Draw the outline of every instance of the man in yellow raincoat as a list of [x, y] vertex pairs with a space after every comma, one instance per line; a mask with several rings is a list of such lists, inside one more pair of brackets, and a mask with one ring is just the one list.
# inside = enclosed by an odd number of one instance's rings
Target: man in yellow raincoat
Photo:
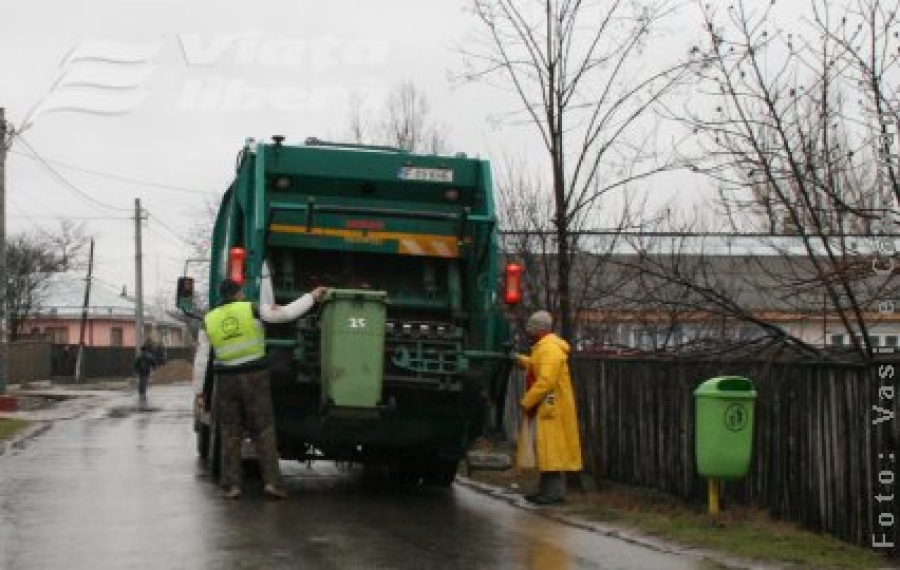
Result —
[[540, 477], [539, 489], [536, 493], [525, 496], [528, 501], [539, 505], [550, 505], [564, 502], [566, 487], [566, 472], [572, 471], [576, 472], [582, 470], [582, 456], [575, 402], [568, 365], [569, 343], [552, 333], [552, 316], [546, 311], [537, 311], [526, 321], [526, 334], [532, 345], [531, 356], [517, 355], [515, 361], [526, 370], [527, 390], [520, 403], [525, 413], [533, 417], [536, 424], [535, 449]]

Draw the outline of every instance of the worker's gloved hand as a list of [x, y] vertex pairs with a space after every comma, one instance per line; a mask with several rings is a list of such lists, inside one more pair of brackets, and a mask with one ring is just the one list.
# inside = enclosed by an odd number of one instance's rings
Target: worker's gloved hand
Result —
[[311, 294], [316, 302], [321, 302], [324, 298], [328, 291], [328, 288], [320, 286], [315, 288], [311, 293]]

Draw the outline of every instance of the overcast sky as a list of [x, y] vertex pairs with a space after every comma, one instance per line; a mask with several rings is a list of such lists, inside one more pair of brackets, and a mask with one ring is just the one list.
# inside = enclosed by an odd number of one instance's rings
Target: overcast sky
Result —
[[[447, 72], [460, 66], [457, 49], [474, 27], [474, 20], [464, 12], [466, 0], [391, 0], [375, 3], [341, 0], [324, 3], [271, 0], [257, 2], [144, 0], [35, 0], [5, 3], [0, 26], [0, 104], [17, 129], [29, 122], [22, 139], [15, 141], [7, 162], [7, 222], [9, 234], [36, 226], [56, 227], [58, 218], [82, 219], [97, 241], [94, 274], [105, 283], [134, 290], [134, 200], [139, 197], [151, 216], [144, 228], [144, 297], [173, 296], [174, 282], [191, 252], [182, 239], [206, 202], [219, 196], [232, 176], [235, 156], [246, 138], [284, 134], [293, 142], [312, 136], [337, 139], [348, 130], [348, 98], [354, 93], [376, 106], [388, 90], [403, 80], [411, 80], [428, 96], [434, 120], [446, 125], [454, 150], [487, 156], [498, 139], [485, 118], [501, 108], [502, 95], [483, 86], [451, 88]], [[55, 170], [33, 157], [29, 146]]]
[[[134, 291], [134, 200], [139, 197], [150, 216], [143, 233], [145, 298], [152, 301], [159, 294], [171, 305], [175, 280], [192, 254], [184, 238], [210, 201], [215, 203], [231, 179], [236, 155], [247, 137], [265, 138], [278, 133], [297, 143], [311, 136], [339, 141], [349, 131], [349, 98], [357, 96], [377, 113], [390, 89], [409, 79], [428, 97], [434, 122], [444, 125], [453, 150], [489, 157], [497, 164], [506, 156], [526, 156], [534, 166], [541, 144], [533, 126], [494, 129], [489, 119], [519, 106], [510, 95], [484, 85], [451, 86], [448, 75], [463, 68], [458, 48], [473, 39], [477, 21], [465, 10], [471, 0], [410, 0], [302, 2], [295, 0], [261, 0], [255, 3], [205, 0], [32, 0], [5, 3], [0, 20], [0, 104], [16, 128], [27, 127], [11, 149], [7, 165], [7, 226], [9, 234], [36, 227], [57, 228], [60, 217], [81, 221], [97, 240], [94, 275], [105, 284]], [[655, 48], [670, 56], [686, 52], [700, 31], [696, 8], [687, 5], [680, 20], [668, 21]], [[674, 182], [652, 182], [654, 199], [680, 192], [677, 204], [691, 206], [684, 196], [703, 206], [708, 202], [695, 180], [678, 179]], [[784, 10], [802, 9], [792, 1]]]

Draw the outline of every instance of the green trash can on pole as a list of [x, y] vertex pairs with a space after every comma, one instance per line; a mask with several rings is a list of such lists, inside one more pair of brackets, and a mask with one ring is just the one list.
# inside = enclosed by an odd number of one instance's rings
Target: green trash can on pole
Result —
[[712, 378], [702, 383], [694, 392], [696, 408], [695, 427], [695, 448], [698, 473], [709, 480], [710, 514], [718, 513], [718, 481], [722, 479], [736, 479], [746, 476], [752, 455], [754, 406], [757, 393], [752, 382], [745, 377], [727, 376]]
[[358, 408], [374, 408], [381, 402], [382, 391], [386, 308], [386, 293], [381, 291], [338, 289], [330, 289], [325, 297], [320, 318], [321, 339], [322, 402], [327, 406]]

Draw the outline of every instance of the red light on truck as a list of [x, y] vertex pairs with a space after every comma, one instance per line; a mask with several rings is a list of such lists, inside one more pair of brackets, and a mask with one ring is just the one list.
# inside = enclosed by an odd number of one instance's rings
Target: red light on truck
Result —
[[522, 298], [522, 276], [523, 268], [520, 264], [511, 263], [506, 265], [505, 278], [505, 290], [504, 299], [506, 304], [511, 305], [515, 305], [521, 302]]
[[232, 247], [229, 251], [229, 270], [228, 275], [230, 279], [242, 285], [244, 284], [244, 263], [246, 256], [246, 252], [244, 248], [240, 247]]
[[385, 226], [384, 222], [379, 220], [363, 219], [347, 219], [345, 226], [349, 229], [372, 230], [383, 230]]

